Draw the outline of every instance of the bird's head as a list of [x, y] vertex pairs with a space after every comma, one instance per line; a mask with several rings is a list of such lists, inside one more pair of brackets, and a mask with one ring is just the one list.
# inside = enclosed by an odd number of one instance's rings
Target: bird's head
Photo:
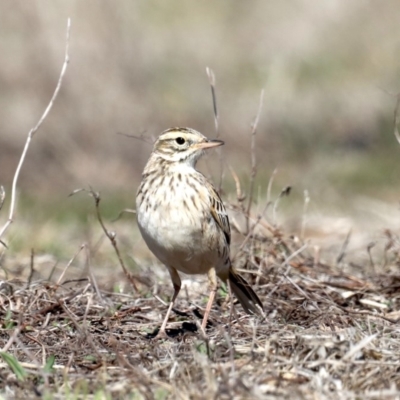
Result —
[[153, 153], [162, 158], [170, 162], [185, 163], [194, 166], [199, 158], [203, 155], [205, 150], [208, 149], [223, 145], [225, 143], [220, 140], [211, 140], [206, 137], [197, 131], [190, 128], [170, 128], [162, 133], [154, 144]]

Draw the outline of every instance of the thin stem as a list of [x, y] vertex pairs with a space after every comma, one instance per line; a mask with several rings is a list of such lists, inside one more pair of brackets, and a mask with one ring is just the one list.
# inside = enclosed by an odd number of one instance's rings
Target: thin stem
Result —
[[[216, 134], [216, 138], [220, 137], [219, 136], [219, 116], [217, 104], [216, 89], [215, 91], [216, 84], [216, 80], [214, 72], [211, 68], [207, 67], [206, 72], [208, 77], [211, 90], [212, 99], [213, 105], [214, 121]], [[220, 170], [220, 174], [218, 186], [218, 192], [221, 193], [222, 184], [224, 173], [224, 160], [222, 154], [222, 149], [218, 147], [217, 151], [219, 158]]]
[[258, 109], [256, 116], [251, 128], [251, 173], [250, 180], [249, 197], [246, 216], [246, 232], [248, 233], [250, 229], [250, 212], [252, 204], [255, 179], [257, 172], [256, 145], [256, 134], [259, 121], [263, 104], [264, 94], [264, 88], [261, 91]]
[[400, 134], [398, 128], [399, 122], [400, 116], [399, 118], [400, 104], [400, 94], [398, 94], [397, 97], [396, 105], [394, 115], [394, 134], [399, 144], [400, 144]]
[[216, 133], [216, 136], [218, 139], [219, 135], [219, 116], [218, 112], [216, 94], [215, 90], [215, 86], [216, 82], [215, 75], [212, 69], [208, 67], [206, 67], [206, 72], [208, 77], [211, 90], [213, 105], [214, 120]]
[[136, 292], [138, 292], [138, 288], [136, 284], [133, 276], [128, 271], [126, 267], [118, 247], [116, 239], [116, 232], [110, 232], [106, 227], [101, 216], [99, 204], [101, 199], [99, 193], [94, 192], [91, 188], [89, 192], [91, 194], [95, 201], [96, 216], [105, 234], [110, 241], [116, 253], [119, 262], [122, 268], [125, 275], [131, 284], [134, 288]]
[[13, 178], [11, 194], [11, 199], [9, 216], [7, 221], [3, 227], [0, 231], [0, 239], [13, 221], [15, 209], [16, 201], [16, 194], [18, 179], [28, 150], [33, 137], [47, 117], [57, 97], [61, 87], [62, 83], [69, 61], [69, 42], [71, 21], [68, 17], [67, 25], [65, 55], [63, 64], [55, 90], [48, 105], [45, 110], [41, 117], [35, 126], [29, 131], [26, 142]]

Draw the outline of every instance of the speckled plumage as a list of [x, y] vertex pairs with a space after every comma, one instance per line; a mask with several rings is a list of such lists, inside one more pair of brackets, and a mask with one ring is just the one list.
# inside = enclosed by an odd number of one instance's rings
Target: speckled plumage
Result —
[[[262, 304], [250, 286], [232, 268], [229, 255], [230, 237], [230, 229], [229, 220], [223, 202], [214, 188], [204, 175], [195, 169], [196, 162], [202, 155], [205, 149], [222, 145], [224, 142], [208, 140], [203, 134], [188, 128], [172, 128], [162, 133], [156, 142], [142, 175], [142, 181], [137, 193], [136, 204], [138, 224], [143, 237], [150, 250], [169, 270], [175, 291], [165, 320], [159, 333], [165, 334], [165, 326], [173, 303], [180, 290], [181, 283], [177, 270], [189, 274], [208, 274], [214, 294], [216, 287], [215, 274], [224, 281], [229, 281], [234, 292], [246, 311], [250, 313], [262, 313]], [[206, 310], [202, 326], [204, 327], [208, 314]]]

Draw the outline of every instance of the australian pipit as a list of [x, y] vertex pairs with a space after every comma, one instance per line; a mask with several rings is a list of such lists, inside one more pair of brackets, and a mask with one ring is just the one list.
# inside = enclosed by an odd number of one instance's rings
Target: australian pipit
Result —
[[232, 267], [230, 259], [230, 224], [224, 205], [218, 193], [204, 175], [195, 169], [196, 163], [206, 150], [225, 144], [219, 140], [210, 140], [197, 131], [187, 128], [173, 128], [165, 131], [158, 138], [142, 175], [142, 180], [137, 193], [136, 208], [138, 223], [142, 235], [149, 248], [154, 254], [168, 269], [174, 288], [174, 293], [158, 335], [164, 337], [168, 318], [181, 287], [181, 281], [178, 271], [188, 274], [208, 274], [211, 291], [202, 322], [202, 329], [205, 329], [207, 321], [217, 288], [217, 276], [224, 282], [228, 281], [232, 290], [247, 313], [262, 315], [262, 303], [248, 283]]

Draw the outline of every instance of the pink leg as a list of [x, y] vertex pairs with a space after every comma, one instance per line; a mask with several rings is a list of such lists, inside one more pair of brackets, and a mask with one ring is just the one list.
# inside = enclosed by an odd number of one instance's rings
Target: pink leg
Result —
[[174, 293], [172, 298], [166, 315], [164, 319], [160, 329], [156, 337], [154, 338], [164, 338], [169, 336], [166, 333], [166, 326], [172, 309], [176, 299], [180, 291], [181, 287], [181, 280], [177, 272], [174, 268], [168, 268], [174, 288]]
[[204, 332], [206, 327], [210, 311], [211, 311], [217, 288], [217, 281], [216, 272], [214, 268], [211, 268], [208, 273], [208, 277], [211, 289], [211, 290], [208, 302], [206, 308], [201, 327]]

